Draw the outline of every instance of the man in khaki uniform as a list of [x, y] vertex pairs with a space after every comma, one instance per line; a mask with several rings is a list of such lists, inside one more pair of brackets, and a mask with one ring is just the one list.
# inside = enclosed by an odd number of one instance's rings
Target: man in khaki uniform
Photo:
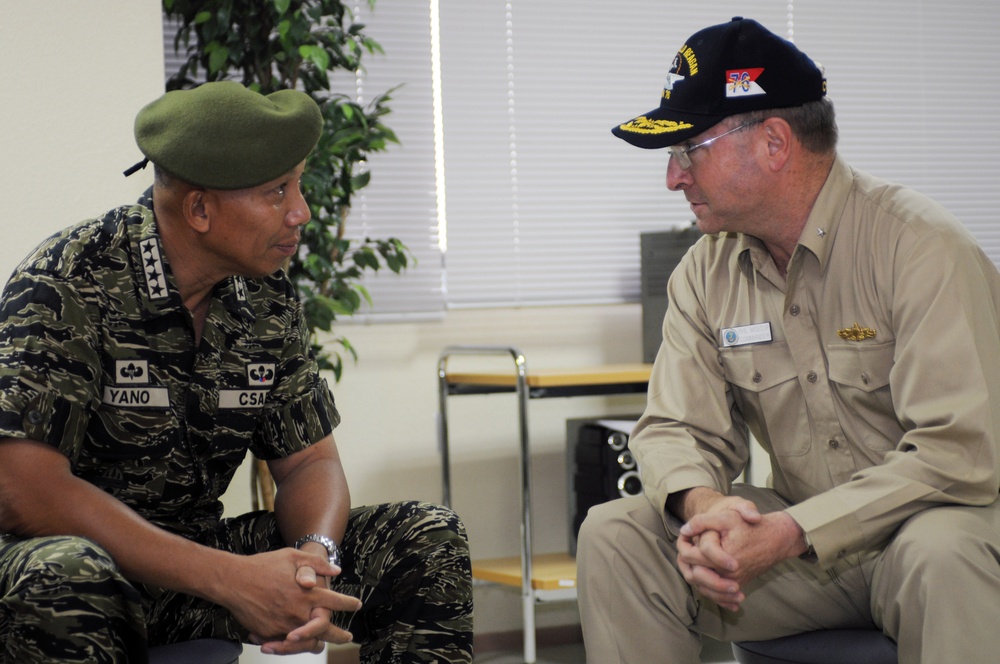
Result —
[[[837, 127], [821, 69], [794, 46], [751, 20], [736, 19], [692, 35], [673, 62], [659, 108], [613, 129], [614, 134], [641, 148], [669, 148], [667, 188], [684, 193], [705, 236], [690, 250], [670, 279], [663, 340], [650, 381], [648, 406], [629, 441], [641, 468], [646, 495], [593, 507], [581, 530], [578, 554], [582, 621], [589, 663], [698, 663], [701, 634], [724, 640], [759, 640], [823, 628], [877, 627], [897, 642], [901, 663], [995, 662], [1000, 654], [1000, 525], [998, 457], [1000, 426], [1000, 275], [958, 220], [926, 197], [852, 169], [836, 153]], [[733, 484], [747, 463], [751, 432], [770, 456], [770, 488]]]

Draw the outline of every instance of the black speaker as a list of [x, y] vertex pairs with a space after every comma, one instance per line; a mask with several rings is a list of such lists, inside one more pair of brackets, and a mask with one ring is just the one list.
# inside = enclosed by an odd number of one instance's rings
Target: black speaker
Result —
[[569, 494], [568, 499], [570, 531], [569, 536], [570, 552], [575, 555], [577, 537], [581, 524], [592, 506], [620, 497], [634, 496], [642, 494], [642, 485], [636, 461], [628, 446], [629, 433], [636, 421], [604, 418], [597, 420], [568, 420], [567, 425], [567, 474]]
[[663, 320], [668, 306], [667, 283], [670, 276], [688, 250], [703, 234], [693, 225], [687, 228], [640, 233], [640, 263], [643, 361], [650, 364], [654, 361], [662, 339]]

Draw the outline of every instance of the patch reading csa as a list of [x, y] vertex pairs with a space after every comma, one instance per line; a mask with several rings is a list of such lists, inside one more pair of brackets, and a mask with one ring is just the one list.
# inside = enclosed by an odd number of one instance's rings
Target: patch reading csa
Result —
[[270, 390], [262, 390], [258, 389], [252, 390], [220, 390], [219, 395], [219, 409], [236, 409], [263, 408]]
[[247, 384], [255, 389], [222, 389], [219, 393], [219, 409], [238, 409], [261, 408], [265, 405], [270, 389], [258, 389], [273, 387], [277, 368], [276, 363], [256, 362], [247, 364], [245, 368]]

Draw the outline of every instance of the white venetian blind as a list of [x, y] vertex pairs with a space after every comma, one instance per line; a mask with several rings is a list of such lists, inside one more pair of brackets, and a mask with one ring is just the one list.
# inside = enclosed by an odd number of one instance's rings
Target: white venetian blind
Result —
[[[639, 294], [639, 232], [686, 224], [692, 218], [682, 195], [665, 190], [666, 153], [631, 147], [610, 134], [611, 126], [654, 107], [676, 50], [695, 31], [738, 15], [754, 18], [794, 42], [825, 67], [841, 131], [840, 152], [856, 167], [918, 189], [944, 204], [969, 227], [996, 263], [1000, 261], [1000, 133], [996, 119], [1000, 87], [990, 84], [993, 65], [1000, 60], [1000, 17], [993, 0], [956, 0], [950, 4], [908, 0], [814, 2], [779, 0], [731, 0], [700, 4], [653, 0], [613, 3], [597, 0], [439, 0], [445, 208], [438, 215], [434, 174], [429, 0], [378, 0], [372, 13], [362, 1], [357, 9], [370, 34], [384, 45], [387, 54], [371, 57], [358, 83], [364, 99], [399, 84], [388, 120], [403, 143], [371, 158], [373, 181], [351, 213], [350, 233], [401, 237], [419, 257], [419, 265], [401, 277], [382, 275], [370, 281], [377, 313], [439, 312], [444, 307], [518, 306], [636, 301]], [[439, 246], [446, 247], [443, 270]]]
[[934, 198], [957, 216], [981, 243], [995, 263], [1000, 263], [1000, 128], [995, 115], [1000, 103], [1000, 87], [990, 84], [1000, 53], [1000, 12], [994, 0], [957, 0], [948, 4], [914, 0], [893, 0], [874, 3], [862, 0], [842, 0], [836, 3], [794, 2], [795, 42], [826, 67], [829, 95], [835, 102], [841, 135], [840, 153], [855, 167], [911, 187]]
[[613, 3], [599, 1], [529, 0], [469, 2], [444, 1], [441, 11], [444, 136], [448, 214], [446, 269], [448, 306], [456, 307], [634, 302], [639, 298], [639, 233], [688, 224], [692, 216], [682, 196], [665, 190], [666, 152], [637, 149], [612, 136], [611, 127], [656, 106], [674, 54], [693, 31], [746, 12], [784, 29], [786, 2], [713, 2], [710, 6], [647, 0]]
[[399, 276], [387, 270], [365, 277], [364, 284], [372, 294], [373, 308], [364, 308], [363, 313], [398, 315], [441, 315], [444, 309], [442, 260], [439, 242], [439, 221], [436, 191], [432, 84], [431, 13], [427, 0], [378, 0], [372, 10], [365, 1], [355, 3], [356, 20], [366, 25], [366, 33], [382, 45], [385, 53], [364, 56], [364, 71], [359, 72], [354, 92], [365, 106], [378, 95], [395, 88], [387, 105], [393, 111], [383, 120], [397, 135], [401, 144], [390, 144], [388, 151], [371, 154], [368, 166], [372, 175], [371, 183], [357, 195], [348, 221], [348, 236], [358, 239], [365, 237], [381, 238], [396, 237], [403, 241], [417, 260]]
[[[385, 53], [365, 54], [362, 60], [365, 70], [354, 73], [337, 71], [332, 81], [333, 91], [346, 95], [366, 106], [378, 96], [396, 87], [387, 106], [393, 111], [383, 120], [397, 135], [401, 144], [390, 144], [385, 152], [372, 154], [366, 167], [372, 174], [371, 183], [354, 197], [345, 234], [356, 241], [366, 237], [383, 239], [393, 237], [401, 239], [417, 260], [399, 276], [385, 269], [376, 274], [367, 273], [362, 283], [371, 294], [374, 307], [363, 306], [360, 318], [370, 315], [411, 316], [440, 315], [444, 308], [434, 165], [434, 129], [432, 117], [430, 11], [427, 1], [403, 0], [379, 0], [372, 11], [364, 1], [344, 3], [353, 11], [355, 21], [367, 25], [365, 33], [381, 44]], [[173, 40], [177, 30], [177, 23], [164, 19], [165, 66], [167, 78], [176, 71], [185, 58], [174, 51]]]

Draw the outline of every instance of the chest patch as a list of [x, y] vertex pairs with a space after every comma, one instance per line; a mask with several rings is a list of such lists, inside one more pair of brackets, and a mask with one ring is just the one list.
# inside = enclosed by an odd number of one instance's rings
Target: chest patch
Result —
[[254, 387], [266, 387], [273, 386], [276, 372], [276, 365], [273, 363], [253, 363], [246, 366], [248, 385]]
[[128, 408], [169, 408], [169, 393], [167, 387], [151, 386], [148, 361], [137, 359], [115, 360], [114, 384], [103, 388], [102, 402], [112, 406]]
[[102, 399], [103, 403], [119, 407], [134, 408], [169, 408], [169, 399], [167, 387], [151, 387], [105, 386]]

